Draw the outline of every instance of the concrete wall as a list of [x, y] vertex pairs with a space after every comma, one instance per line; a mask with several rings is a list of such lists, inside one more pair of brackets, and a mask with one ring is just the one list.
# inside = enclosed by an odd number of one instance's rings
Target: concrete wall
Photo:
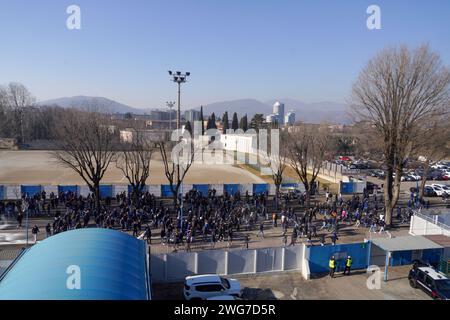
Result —
[[160, 254], [151, 255], [151, 270], [153, 282], [172, 282], [183, 281], [186, 276], [197, 274], [217, 274], [222, 275], [245, 274], [250, 274], [279, 271], [296, 270], [302, 271], [304, 256], [304, 246], [300, 245], [295, 247], [283, 248], [270, 248], [246, 250], [245, 249], [225, 250], [209, 250], [200, 252]]

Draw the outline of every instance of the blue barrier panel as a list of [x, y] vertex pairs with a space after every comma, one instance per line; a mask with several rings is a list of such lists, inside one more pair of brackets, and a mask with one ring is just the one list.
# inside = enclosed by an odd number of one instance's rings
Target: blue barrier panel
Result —
[[351, 182], [341, 182], [341, 193], [344, 194], [350, 194], [354, 192], [354, 184]]
[[194, 184], [193, 186], [193, 190], [194, 189], [201, 193], [203, 196], [207, 196], [209, 191], [209, 185], [207, 184]]
[[4, 186], [0, 186], [0, 200], [3, 200], [4, 198]]
[[269, 191], [269, 185], [267, 184], [253, 184], [253, 195], [264, 193], [265, 193]]
[[424, 250], [422, 254], [422, 260], [434, 266], [437, 266], [441, 260], [441, 258], [443, 255], [443, 249], [426, 249], [428, 250]]
[[[130, 194], [131, 195], [133, 191], [133, 189], [131, 185], [128, 185], [128, 194]], [[142, 186], [141, 188], [141, 192], [146, 192], [147, 190], [147, 186]]]
[[164, 197], [172, 197], [173, 195], [173, 193], [170, 187], [170, 185], [161, 185], [161, 196]]
[[239, 184], [224, 184], [224, 194], [225, 192], [231, 195], [233, 195], [239, 192]]
[[37, 194], [41, 192], [42, 190], [42, 186], [23, 186], [22, 184], [21, 189], [21, 193], [24, 194], [29, 195], [27, 196], [32, 197]]
[[71, 192], [77, 194], [78, 194], [78, 186], [70, 185], [71, 186], [67, 185], [69, 186], [58, 186], [58, 193], [66, 193]]
[[391, 258], [390, 265], [393, 266], [399, 266], [409, 264], [412, 262], [412, 251], [408, 250], [410, 251], [401, 251], [393, 252]]
[[100, 193], [100, 197], [103, 198], [112, 197], [113, 191], [113, 186], [111, 185], [100, 185], [99, 188]]
[[334, 246], [330, 245], [322, 246], [310, 246], [309, 265], [311, 274], [329, 272], [329, 259], [334, 255], [337, 262], [337, 267], [336, 271], [343, 271], [345, 266], [345, 261], [349, 254], [352, 258], [352, 269], [363, 269], [367, 268], [367, 259], [370, 243], [357, 243], [353, 244], [339, 244]]

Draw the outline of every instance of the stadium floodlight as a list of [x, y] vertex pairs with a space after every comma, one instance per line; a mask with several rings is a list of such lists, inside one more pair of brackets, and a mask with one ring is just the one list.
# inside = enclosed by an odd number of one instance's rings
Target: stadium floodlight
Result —
[[181, 110], [180, 112], [181, 106], [181, 84], [186, 82], [187, 81], [187, 77], [190, 76], [190, 72], [182, 73], [181, 71], [177, 71], [175, 72], [169, 71], [169, 75], [173, 76], [172, 77], [172, 81], [178, 84], [178, 99], [177, 118], [177, 127], [178, 131], [180, 128]]

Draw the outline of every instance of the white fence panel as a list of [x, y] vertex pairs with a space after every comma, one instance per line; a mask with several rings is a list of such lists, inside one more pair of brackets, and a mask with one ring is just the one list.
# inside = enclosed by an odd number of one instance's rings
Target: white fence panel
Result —
[[17, 200], [21, 199], [21, 186], [13, 185], [8, 185], [3, 187], [5, 188], [4, 195], [5, 199], [12, 200]]
[[198, 268], [198, 274], [224, 274], [227, 272], [226, 267], [226, 251], [220, 250], [210, 250], [208, 251], [204, 251], [198, 252], [198, 262], [197, 260]]
[[154, 195], [156, 197], [161, 197], [161, 186], [159, 185], [148, 185], [147, 188], [148, 186], [148, 191], [149, 193]]
[[222, 196], [224, 193], [224, 185], [222, 184], [213, 184], [211, 185], [210, 186], [210, 190], [215, 189], [216, 191], [216, 195], [218, 196]]
[[49, 195], [53, 192], [57, 197], [58, 195], [58, 186], [54, 185], [46, 185], [44, 186], [43, 187], [43, 191], [47, 192], [46, 193], [46, 196], [49, 197]]
[[115, 197], [115, 196], [124, 192], [128, 195], [128, 185], [113, 185], [112, 196]]

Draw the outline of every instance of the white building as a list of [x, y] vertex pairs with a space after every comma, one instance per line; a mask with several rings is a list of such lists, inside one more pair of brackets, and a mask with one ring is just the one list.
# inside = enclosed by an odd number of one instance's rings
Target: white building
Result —
[[279, 125], [282, 126], [285, 124], [285, 105], [282, 103], [278, 101], [273, 105], [273, 113], [277, 115]]
[[293, 112], [288, 112], [285, 117], [285, 121], [284, 121], [286, 125], [294, 125], [295, 123], [295, 113]]

